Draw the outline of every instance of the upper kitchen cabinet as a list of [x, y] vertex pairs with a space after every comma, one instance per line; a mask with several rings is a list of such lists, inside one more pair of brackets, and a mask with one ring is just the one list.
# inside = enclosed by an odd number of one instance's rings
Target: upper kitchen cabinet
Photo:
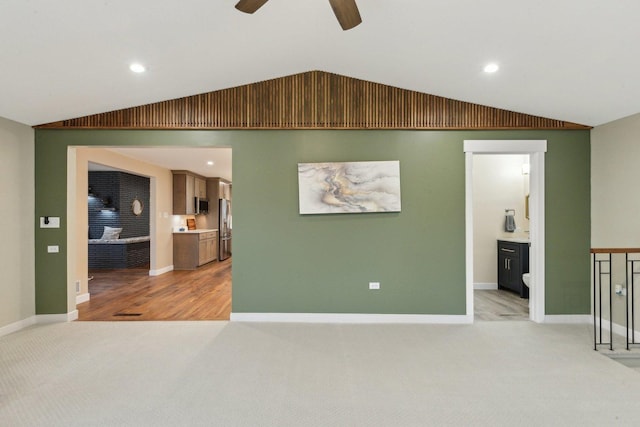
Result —
[[195, 197], [206, 198], [206, 179], [189, 171], [172, 171], [173, 175], [173, 215], [193, 215], [196, 213], [195, 208]]
[[207, 197], [211, 203], [216, 203], [217, 205], [217, 200], [224, 199], [231, 200], [232, 196], [232, 182], [220, 177], [216, 177], [214, 178], [207, 178], [206, 182], [207, 188]]
[[225, 180], [220, 179], [219, 188], [219, 197], [217, 198], [222, 199], [231, 200], [231, 183]]
[[201, 178], [196, 176], [195, 179], [195, 196], [202, 199], [206, 199], [207, 197], [206, 179], [205, 178]]

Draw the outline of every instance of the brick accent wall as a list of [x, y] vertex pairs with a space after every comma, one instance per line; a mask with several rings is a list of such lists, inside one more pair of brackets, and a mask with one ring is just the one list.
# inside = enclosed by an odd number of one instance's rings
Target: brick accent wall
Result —
[[[150, 193], [150, 179], [145, 177], [122, 172], [92, 171], [89, 175], [88, 180], [94, 196], [89, 196], [88, 202], [89, 238], [96, 239], [102, 237], [104, 226], [115, 227], [123, 227], [121, 238], [148, 236], [150, 217], [149, 209]], [[134, 215], [131, 209], [131, 204], [136, 197], [143, 203], [144, 208], [142, 214], [138, 216]], [[101, 211], [106, 204], [116, 209], [113, 211]]]
[[119, 172], [89, 172], [88, 176], [88, 180], [92, 195], [88, 196], [88, 210], [89, 238], [98, 239], [103, 235], [104, 226], [116, 227], [120, 227], [119, 210], [113, 211], [101, 211], [100, 209], [110, 202], [114, 208], [119, 209]]
[[[121, 236], [123, 238], [143, 236], [149, 236], [149, 231], [150, 213], [149, 209], [150, 191], [150, 179], [148, 178], [126, 173], [120, 173], [119, 202], [120, 223], [123, 228]], [[137, 198], [143, 203], [143, 210], [141, 215], [135, 216], [132, 210], [132, 201]]]
[[[88, 199], [89, 239], [98, 239], [103, 235], [104, 226], [115, 227], [122, 227], [121, 238], [148, 236], [150, 217], [149, 209], [150, 193], [150, 179], [148, 178], [121, 172], [91, 171], [88, 178], [91, 194]], [[148, 241], [128, 244], [113, 244], [89, 245], [88, 262], [90, 268], [127, 268], [148, 266], [150, 258], [150, 245]], [[143, 203], [143, 211], [141, 215], [135, 216], [130, 208], [135, 197]], [[106, 206], [115, 210], [102, 210]]]

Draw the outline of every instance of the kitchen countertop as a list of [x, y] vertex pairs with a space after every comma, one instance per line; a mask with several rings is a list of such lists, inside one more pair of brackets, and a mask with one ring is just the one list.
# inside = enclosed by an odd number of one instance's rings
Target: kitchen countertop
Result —
[[173, 234], [197, 234], [209, 232], [216, 232], [219, 230], [217, 229], [197, 229], [195, 230], [175, 231], [174, 230]]

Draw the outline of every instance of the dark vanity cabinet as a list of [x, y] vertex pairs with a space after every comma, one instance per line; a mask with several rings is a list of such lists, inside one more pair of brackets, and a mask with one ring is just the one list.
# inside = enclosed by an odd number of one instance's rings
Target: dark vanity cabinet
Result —
[[529, 289], [522, 280], [522, 274], [529, 272], [529, 243], [523, 243], [510, 241], [498, 240], [497, 245], [498, 257], [498, 263], [497, 267], [498, 273], [498, 288], [510, 290], [519, 294], [521, 298], [529, 298]]

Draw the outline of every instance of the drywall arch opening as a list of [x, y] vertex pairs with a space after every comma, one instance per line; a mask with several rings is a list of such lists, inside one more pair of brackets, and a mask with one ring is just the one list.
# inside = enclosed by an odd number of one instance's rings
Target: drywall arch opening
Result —
[[[231, 181], [231, 148], [226, 146], [204, 147], [188, 146], [126, 146], [97, 145], [95, 146], [67, 146], [67, 213], [70, 219], [67, 236], [69, 255], [67, 262], [67, 304], [71, 319], [77, 318], [76, 304], [89, 301], [87, 238], [86, 232], [88, 227], [87, 206], [88, 172], [92, 169], [96, 171], [117, 171], [149, 179], [149, 199], [145, 208], [149, 216], [150, 255], [148, 276], [157, 276], [174, 270], [172, 236], [177, 217], [173, 213], [173, 170], [190, 170], [203, 177], [219, 176]], [[215, 228], [212, 222], [217, 220], [217, 215], [198, 218], [198, 229]], [[76, 282], [80, 282], [80, 293], [76, 289]], [[212, 315], [210, 311], [204, 315]], [[91, 231], [96, 233], [92, 226]]]
[[474, 253], [473, 226], [473, 154], [528, 154], [530, 158], [530, 199], [529, 203], [531, 248], [530, 249], [530, 270], [532, 278], [532, 283], [530, 289], [530, 306], [529, 315], [531, 320], [538, 323], [544, 322], [545, 314], [545, 259], [544, 176], [544, 155], [547, 150], [547, 140], [464, 140], [465, 164], [465, 247], [466, 281], [466, 317], [469, 322], [473, 322], [474, 312], [473, 290], [474, 282], [474, 271], [473, 267]]
[[87, 211], [88, 205], [87, 196], [89, 163], [98, 163], [122, 171], [149, 178], [150, 182], [149, 192], [150, 196], [148, 211], [153, 213], [149, 218], [150, 254], [149, 275], [157, 275], [170, 270], [170, 260], [166, 254], [158, 254], [158, 240], [167, 236], [158, 236], [158, 212], [168, 212], [169, 206], [167, 201], [159, 201], [157, 188], [159, 180], [165, 186], [170, 183], [170, 176], [159, 176], [151, 166], [143, 170], [135, 167], [130, 167], [120, 158], [110, 158], [114, 155], [98, 147], [81, 147], [75, 146], [68, 148], [67, 167], [67, 213], [69, 220], [69, 225], [67, 235], [67, 245], [69, 252], [67, 259], [67, 301], [70, 312], [74, 312], [77, 304], [88, 300], [88, 253], [86, 244], [88, 224]]

